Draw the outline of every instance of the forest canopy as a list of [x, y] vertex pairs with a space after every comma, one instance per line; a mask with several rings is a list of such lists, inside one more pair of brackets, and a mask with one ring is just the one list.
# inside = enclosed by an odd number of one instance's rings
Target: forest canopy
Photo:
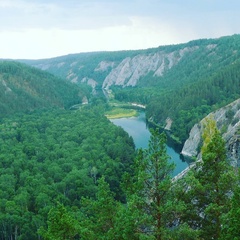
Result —
[[70, 207], [79, 207], [81, 197], [94, 197], [96, 190], [96, 182], [103, 174], [111, 189], [116, 195], [116, 199], [123, 200], [122, 192], [120, 189], [120, 182], [123, 172], [129, 172], [135, 153], [133, 140], [121, 128], [114, 125], [98, 111], [84, 109], [76, 111], [70, 111], [60, 110], [36, 112], [28, 115], [18, 115], [14, 117], [2, 120], [0, 124], [0, 210], [0, 239], [10, 239], [9, 237], [14, 236], [20, 239], [37, 239], [37, 229], [41, 226], [45, 226], [47, 215], [52, 206], [58, 201]]

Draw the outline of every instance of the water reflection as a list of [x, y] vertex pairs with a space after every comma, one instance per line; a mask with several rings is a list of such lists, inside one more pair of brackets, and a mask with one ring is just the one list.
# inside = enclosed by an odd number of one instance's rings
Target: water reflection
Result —
[[[113, 119], [111, 120], [115, 125], [120, 126], [131, 136], [132, 136], [135, 144], [136, 148], [147, 148], [150, 137], [150, 133], [146, 125], [145, 117], [145, 113], [143, 112], [142, 111], [138, 117], [127, 118]], [[185, 169], [188, 165], [187, 162], [183, 161], [181, 158], [180, 154], [173, 149], [168, 142], [167, 151], [168, 155], [171, 157], [171, 161], [173, 161], [176, 165], [176, 167], [173, 173], [173, 177], [179, 173]]]

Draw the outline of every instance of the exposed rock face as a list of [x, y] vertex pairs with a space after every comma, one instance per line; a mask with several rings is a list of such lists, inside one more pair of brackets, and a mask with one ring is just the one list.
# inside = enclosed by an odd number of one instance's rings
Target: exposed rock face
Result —
[[201, 139], [203, 128], [203, 122], [211, 115], [216, 122], [219, 130], [223, 133], [222, 135], [225, 141], [226, 141], [227, 151], [228, 158], [231, 160], [231, 164], [235, 166], [240, 166], [240, 98], [230, 104], [210, 114], [202, 120], [191, 129], [189, 137], [185, 143], [181, 153], [185, 156], [191, 157], [195, 157], [199, 155], [199, 151], [201, 143]]
[[84, 77], [86, 78], [84, 78], [80, 81], [83, 83], [85, 82], [93, 88], [95, 88], [97, 84], [98, 83], [94, 80], [89, 78]]
[[186, 141], [182, 150], [181, 154], [188, 157], [194, 157], [198, 155], [198, 148], [200, 144], [201, 138], [201, 133], [202, 129], [201, 128], [201, 124], [195, 124], [193, 128], [192, 128], [190, 132], [189, 137]]
[[[112, 70], [105, 79], [103, 83], [103, 88], [108, 88], [112, 85], [117, 85], [125, 87], [126, 86], [136, 86], [140, 78], [145, 76], [152, 71], [153, 76], [162, 76], [166, 70], [170, 69], [179, 62], [184, 55], [189, 52], [194, 51], [197, 47], [187, 47], [179, 51], [175, 51], [167, 53], [160, 51], [150, 54], [140, 54], [133, 57], [134, 58], [128, 57], [122, 61], [115, 67]], [[113, 67], [115, 65], [108, 63], [100, 63], [97, 69], [104, 69], [109, 66]]]
[[94, 69], [94, 71], [99, 71], [103, 72], [108, 70], [109, 68], [113, 68], [115, 64], [114, 62], [106, 61], [102, 61], [98, 64], [97, 68]]
[[2, 84], [6, 89], [5, 90], [5, 94], [9, 92], [12, 92], [12, 90], [8, 87], [6, 82], [5, 81], [5, 80], [0, 81], [2, 82]]

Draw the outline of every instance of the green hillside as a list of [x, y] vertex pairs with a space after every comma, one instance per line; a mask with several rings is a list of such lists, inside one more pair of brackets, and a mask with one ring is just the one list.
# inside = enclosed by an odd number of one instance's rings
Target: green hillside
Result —
[[[135, 86], [137, 87], [156, 86], [163, 88], [171, 89], [174, 87], [180, 87], [184, 84], [196, 81], [201, 77], [208, 77], [220, 69], [224, 66], [229, 65], [239, 59], [240, 55], [240, 35], [233, 35], [215, 39], [201, 39], [182, 44], [161, 46], [157, 48], [129, 51], [103, 52], [96, 52], [73, 54], [49, 59], [31, 60], [20, 60], [30, 65], [45, 70], [63, 78], [80, 83], [82, 79], [87, 78], [92, 79], [98, 83], [100, 87], [106, 77], [121, 64], [128, 59], [132, 59], [132, 74], [134, 74], [134, 70], [139, 67], [142, 63], [136, 60], [139, 56], [145, 62], [150, 58], [159, 55], [162, 59], [164, 70], [160, 76], [153, 72], [147, 72], [141, 75]], [[106, 64], [100, 70], [101, 64]], [[124, 81], [128, 81], [127, 77]], [[118, 73], [123, 75], [123, 72]]]
[[35, 109], [56, 107], [61, 108], [68, 108], [74, 104], [81, 103], [82, 99], [87, 93], [87, 88], [83, 86], [80, 88], [73, 84], [71, 84], [51, 74], [35, 68], [27, 66], [27, 65], [20, 63], [8, 61], [0, 61], [0, 117], [17, 112], [31, 111]]
[[95, 88], [108, 88], [112, 90], [114, 95], [117, 100], [125, 102], [135, 102], [147, 105], [146, 113], [149, 120], [153, 121], [163, 127], [166, 125], [166, 119], [171, 118], [172, 122], [171, 133], [182, 143], [187, 139], [191, 127], [210, 112], [240, 97], [239, 84], [240, 34], [239, 35], [227, 36], [216, 39], [201, 39], [182, 44], [163, 46], [151, 49], [131, 51], [106, 52], [84, 53], [69, 55], [51, 59], [34, 60], [24, 60], [28, 64], [43, 69], [68, 80], [80, 84], [86, 82], [91, 85], [94, 81]]
[[198, 122], [209, 113], [232, 102], [240, 97], [240, 61], [239, 61], [223, 68], [210, 77], [205, 77], [193, 83], [187, 85], [175, 90], [169, 91], [165, 94], [157, 95], [149, 101], [147, 109], [147, 116], [162, 126], [166, 125], [166, 116], [170, 117], [173, 121], [171, 130], [179, 139], [182, 143], [187, 138], [190, 131], [194, 124]]
[[100, 62], [103, 61], [113, 62], [116, 64], [120, 63], [124, 58], [131, 56], [135, 56], [139, 51], [122, 51], [118, 52], [94, 52], [74, 54], [53, 58], [48, 59], [32, 60], [20, 60], [29, 65], [34, 66], [43, 70], [45, 70], [55, 75], [65, 79], [72, 80], [76, 75], [80, 79], [86, 78], [91, 78], [101, 84], [105, 78], [109, 73], [111, 71], [111, 67], [109, 67], [103, 72], [94, 71], [97, 67]]
[[29, 240], [40, 239], [37, 229], [41, 226], [46, 226], [48, 212], [58, 201], [76, 210], [80, 207], [82, 197], [93, 197], [96, 192], [96, 182], [103, 174], [118, 198], [122, 199], [122, 193], [120, 189], [120, 181], [124, 172], [129, 170], [135, 154], [133, 141], [123, 129], [115, 126], [100, 113], [93, 110], [82, 109], [78, 111], [55, 110], [38, 112], [30, 114], [24, 114], [5, 119], [0, 124], [0, 239], [22, 239]]

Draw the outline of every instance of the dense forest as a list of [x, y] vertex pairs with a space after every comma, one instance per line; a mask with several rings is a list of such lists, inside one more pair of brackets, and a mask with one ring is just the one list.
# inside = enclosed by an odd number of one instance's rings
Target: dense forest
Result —
[[49, 211], [46, 228], [42, 227], [37, 232], [46, 239], [146, 239], [178, 240], [221, 239], [239, 239], [239, 190], [237, 172], [229, 164], [226, 158], [224, 142], [214, 122], [210, 118], [206, 123], [203, 136], [202, 161], [197, 163], [196, 167], [191, 169], [186, 176], [178, 181], [172, 182], [170, 175], [175, 166], [168, 162], [168, 157], [166, 153], [166, 134], [159, 134], [158, 130], [153, 130], [148, 149], [139, 151], [132, 167], [132, 173], [125, 174], [121, 185], [127, 200], [123, 203], [115, 199], [115, 193], [111, 191], [109, 185], [103, 176], [97, 182], [97, 191], [94, 198], [81, 198], [79, 209], [71, 209], [59, 203]]
[[111, 189], [116, 195], [116, 199], [121, 200], [125, 199], [120, 188], [120, 181], [124, 172], [129, 172], [135, 153], [133, 140], [120, 128], [115, 126], [98, 111], [83, 109], [78, 111], [69, 111], [59, 110], [36, 112], [26, 115], [21, 114], [13, 117], [2, 120], [0, 126], [0, 173], [1, 194], [0, 239], [37, 239], [37, 229], [46, 224], [47, 214], [51, 208], [58, 201], [72, 208], [79, 208], [81, 197], [94, 197], [96, 190], [96, 182], [103, 174]]
[[[169, 160], [166, 149], [167, 136], [157, 127], [164, 127], [167, 116], [173, 120], [170, 132], [179, 143], [183, 143], [191, 127], [210, 112], [219, 108], [240, 97], [240, 64], [239, 59], [240, 35], [216, 39], [203, 39], [182, 44], [137, 51], [107, 52], [77, 54], [51, 59], [33, 61], [21, 60], [27, 64], [40, 66], [51, 73], [11, 61], [0, 61], [0, 239], [5, 240], [17, 239], [22, 240], [60, 240], [73, 239], [94, 240], [98, 239], [175, 240], [201, 240], [205, 239], [238, 240], [240, 235], [240, 212], [239, 203], [240, 199], [239, 168], [231, 166], [227, 157], [225, 143], [213, 119], [209, 118], [205, 121], [201, 144], [201, 160], [194, 163], [182, 178], [172, 179], [172, 172], [175, 167]], [[80, 79], [91, 78], [101, 84], [114, 67], [126, 58], [133, 58], [140, 54], [151, 56], [155, 54], [156, 50], [180, 59], [174, 66], [169, 61], [162, 77], [150, 72], [140, 78], [137, 86], [131, 87], [111, 86], [112, 99], [91, 94], [92, 89], [81, 81], [76, 84], [71, 83], [77, 75]], [[151, 135], [148, 148], [135, 150], [133, 139], [121, 128], [114, 125], [104, 115], [116, 107], [118, 114], [122, 101], [127, 108], [134, 102], [146, 105], [146, 117], [158, 126], [154, 129], [150, 129]], [[103, 59], [107, 63], [105, 71], [95, 71]], [[193, 49], [184, 55], [182, 49]], [[231, 118], [231, 110], [227, 113]]]
[[210, 78], [206, 78], [201, 81], [185, 86], [178, 90], [168, 92], [167, 94], [163, 94], [156, 96], [150, 100], [147, 109], [147, 117], [153, 119], [158, 122], [162, 126], [166, 125], [164, 116], [169, 116], [173, 121], [172, 127], [171, 129], [175, 136], [179, 138], [180, 142], [184, 142], [188, 136], [189, 133], [194, 124], [198, 122], [209, 113], [218, 109], [232, 102], [240, 97], [240, 63], [236, 63], [223, 69], [215, 74]]
[[18, 115], [1, 121], [1, 142], [0, 146], [1, 172], [0, 239], [46, 239], [51, 240], [80, 239], [92, 240], [97, 239], [190, 239], [239, 239], [239, 196], [238, 171], [230, 166], [226, 157], [225, 144], [213, 120], [207, 119], [203, 136], [202, 161], [198, 162], [184, 177], [176, 181], [172, 181], [171, 174], [175, 166], [168, 161], [169, 157], [166, 152], [166, 135], [157, 130], [152, 130], [148, 148], [144, 150], [140, 149], [135, 153], [133, 141], [121, 128], [115, 126], [97, 110], [87, 108], [75, 111], [66, 111], [60, 110], [35, 112], [28, 115]]
[[9, 61], [0, 61], [0, 117], [2, 117], [16, 112], [31, 111], [35, 109], [54, 107], [61, 108], [68, 108], [75, 104], [82, 103], [82, 97], [91, 95], [88, 87], [83, 85], [79, 89], [79, 87], [44, 71], [17, 62]]
[[[111, 73], [114, 78], [110, 79], [110, 88], [113, 92], [117, 100], [125, 102], [135, 102], [147, 105], [146, 114], [148, 119], [163, 127], [166, 125], [166, 119], [171, 118], [173, 122], [171, 129], [171, 133], [181, 145], [187, 138], [191, 127], [212, 111], [227, 104], [240, 97], [239, 90], [239, 81], [240, 35], [236, 34], [215, 39], [200, 39], [181, 44], [161, 46], [157, 48], [142, 50], [110, 52], [79, 53], [50, 59], [32, 60], [21, 60], [28, 64], [45, 70], [56, 75], [79, 84], [83, 85], [83, 79], [90, 79], [96, 83], [95, 87], [100, 89], [105, 86], [103, 83]], [[137, 76], [135, 85], [128, 87], [127, 83], [133, 76]], [[113, 82], [115, 78], [124, 79], [123, 84]], [[160, 64], [155, 70], [155, 72], [150, 70], [154, 64]], [[144, 59], [142, 63], [140, 59]], [[145, 70], [141, 72], [143, 67]], [[161, 74], [157, 73], [161, 70]]]

